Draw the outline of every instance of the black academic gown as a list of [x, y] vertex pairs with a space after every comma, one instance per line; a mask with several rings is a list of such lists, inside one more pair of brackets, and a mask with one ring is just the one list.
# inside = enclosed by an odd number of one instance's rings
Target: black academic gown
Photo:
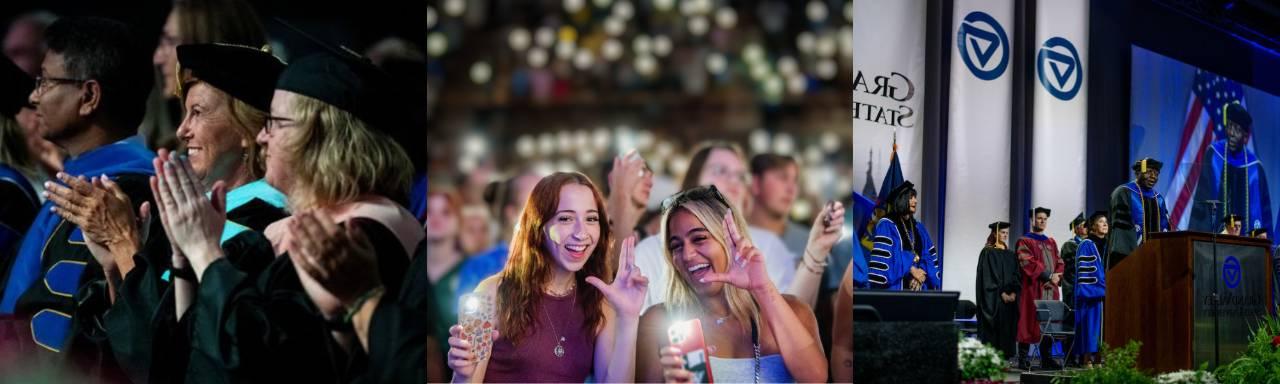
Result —
[[426, 240], [418, 246], [397, 298], [389, 294], [385, 295], [375, 311], [369, 329], [368, 340], [368, 367], [364, 375], [358, 381], [362, 383], [426, 383], [425, 360], [429, 318], [427, 301], [430, 296], [426, 266]]
[[[191, 355], [189, 318], [178, 319], [176, 312], [172, 271], [166, 265], [155, 265], [147, 261], [150, 257], [144, 254], [135, 255], [135, 267], [117, 290], [117, 302], [104, 317], [102, 324], [111, 339], [111, 344], [121, 361], [122, 367], [133, 382], [180, 382], [187, 373]], [[228, 229], [240, 224], [248, 228], [222, 241], [221, 246], [230, 264], [250, 275], [256, 276], [274, 260], [274, 252], [269, 241], [261, 234], [268, 224], [288, 216], [282, 203], [254, 198], [227, 211]]]
[[[369, 356], [357, 346], [349, 353], [334, 340], [331, 331], [348, 332], [353, 343], [359, 343], [349, 331], [327, 322], [305, 292], [290, 258], [284, 254], [275, 258], [267, 268], [255, 277], [243, 272], [226, 259], [215, 261], [205, 270], [194, 305], [188, 310], [192, 323], [192, 358], [186, 376], [187, 382], [349, 382], [358, 379], [369, 370]], [[379, 273], [388, 292], [399, 292], [410, 260], [399, 241], [389, 229], [376, 221], [358, 218], [352, 221], [368, 236], [378, 256]], [[406, 329], [405, 321], [417, 321], [412, 314], [400, 316], [388, 315], [392, 310], [375, 313], [374, 328]], [[394, 333], [388, 334], [380, 331], [372, 334], [373, 339], [399, 337]], [[382, 347], [385, 343], [377, 343], [380, 347], [375, 352], [396, 351], [397, 347]], [[391, 306], [395, 300], [391, 298], [386, 305]]]
[[985, 247], [979, 256], [976, 288], [979, 309], [978, 322], [978, 334], [980, 339], [993, 345], [1007, 356], [1013, 356], [1015, 352], [1019, 308], [1016, 300], [1012, 303], [1004, 303], [1001, 299], [1001, 293], [1018, 293], [1021, 287], [1018, 265], [1015, 254], [1011, 250]]
[[1072, 282], [1075, 282], [1076, 268], [1076, 255], [1079, 245], [1084, 240], [1079, 237], [1073, 237], [1072, 239], [1064, 243], [1060, 252], [1060, 255], [1064, 263], [1064, 275], [1060, 285], [1062, 289], [1063, 297], [1063, 301], [1069, 305], [1074, 302], [1074, 286]]
[[21, 173], [6, 164], [0, 164], [0, 281], [4, 281], [11, 267], [15, 255], [24, 235], [34, 220], [41, 204], [32, 187]]

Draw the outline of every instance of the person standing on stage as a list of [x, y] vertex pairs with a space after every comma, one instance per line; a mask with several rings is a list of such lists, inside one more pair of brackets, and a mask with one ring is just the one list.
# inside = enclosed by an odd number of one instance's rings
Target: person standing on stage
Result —
[[914, 219], [918, 204], [917, 192], [911, 182], [905, 181], [888, 194], [889, 207], [886, 216], [880, 219], [876, 225], [873, 240], [873, 248], [868, 262], [869, 270], [868, 278], [873, 289], [908, 290], [940, 290], [942, 271], [940, 258], [923, 224]]
[[1032, 210], [1032, 224], [1031, 231], [1018, 241], [1016, 249], [1021, 273], [1021, 300], [1019, 304], [1020, 312], [1018, 327], [1018, 335], [1020, 366], [1024, 369], [1030, 368], [1026, 354], [1030, 344], [1039, 342], [1042, 359], [1041, 367], [1048, 369], [1060, 369], [1059, 365], [1048, 356], [1052, 349], [1052, 340], [1043, 341], [1036, 315], [1035, 300], [1059, 300], [1059, 288], [1064, 270], [1064, 264], [1059, 256], [1056, 241], [1044, 234], [1052, 210], [1042, 207], [1038, 207]]
[[991, 232], [979, 257], [976, 290], [978, 294], [978, 334], [980, 340], [992, 344], [1002, 352], [1006, 358], [1014, 356], [1016, 329], [1018, 322], [1018, 293], [1020, 286], [1018, 263], [1015, 254], [1008, 248], [1009, 230], [1010, 224], [1006, 222], [996, 222], [989, 225]]
[[1144, 158], [1131, 165], [1136, 179], [1115, 188], [1112, 193], [1108, 221], [1113, 227], [1113, 233], [1108, 238], [1108, 248], [1109, 255], [1105, 255], [1107, 268], [1112, 268], [1121, 260], [1136, 249], [1145, 239], [1146, 233], [1170, 231], [1168, 210], [1164, 197], [1154, 189], [1163, 163], [1150, 158]]
[[1063, 301], [1067, 303], [1073, 303], [1074, 290], [1072, 285], [1074, 281], [1076, 256], [1077, 251], [1080, 244], [1088, 235], [1088, 229], [1086, 225], [1086, 218], [1082, 212], [1071, 222], [1071, 229], [1074, 235], [1071, 239], [1064, 243], [1060, 251], [1060, 255], [1064, 263], [1064, 278], [1062, 282], [1062, 289]]
[[1074, 301], [1070, 302], [1075, 314], [1075, 337], [1073, 349], [1077, 355], [1083, 355], [1081, 362], [1085, 368], [1091, 368], [1095, 362], [1101, 363], [1101, 358], [1098, 354], [1102, 325], [1102, 305], [1106, 287], [1105, 271], [1101, 258], [1105, 253], [1099, 246], [1104, 244], [1109, 231], [1106, 212], [1099, 211], [1089, 215], [1089, 237], [1081, 242], [1078, 249], [1075, 279], [1072, 283], [1075, 291]]

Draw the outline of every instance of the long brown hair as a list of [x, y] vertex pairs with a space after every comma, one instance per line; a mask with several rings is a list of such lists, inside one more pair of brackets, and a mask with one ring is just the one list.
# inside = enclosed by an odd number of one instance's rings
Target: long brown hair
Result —
[[680, 191], [686, 191], [699, 186], [699, 181], [704, 170], [706, 162], [713, 150], [718, 149], [723, 149], [733, 152], [740, 159], [745, 159], [742, 149], [736, 144], [726, 141], [717, 141], [704, 142], [697, 149], [691, 159], [687, 170], [681, 184]]
[[583, 330], [594, 333], [603, 321], [603, 294], [586, 283], [586, 277], [592, 276], [613, 278], [606, 259], [612, 241], [603, 196], [597, 187], [584, 174], [559, 172], [540, 179], [530, 194], [529, 199], [525, 205], [511, 242], [509, 259], [500, 275], [500, 284], [497, 295], [498, 316], [501, 322], [503, 337], [516, 344], [525, 336], [529, 335], [535, 322], [536, 306], [542, 297], [544, 288], [549, 279], [554, 262], [551, 255], [545, 247], [546, 239], [544, 228], [554, 216], [559, 205], [560, 192], [565, 185], [576, 184], [585, 186], [591, 189], [600, 217], [601, 231], [599, 241], [583, 268], [574, 274], [576, 300], [585, 315]]

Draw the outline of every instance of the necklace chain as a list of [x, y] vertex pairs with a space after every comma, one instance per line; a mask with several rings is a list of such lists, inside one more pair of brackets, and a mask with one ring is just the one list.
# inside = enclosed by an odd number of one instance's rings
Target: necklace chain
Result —
[[[565, 337], [561, 335], [554, 323], [545, 305], [545, 301], [544, 300], [542, 307], [546, 319], [548, 324], [552, 329], [557, 341], [556, 345], [553, 349], [553, 354], [558, 358], [562, 358], [565, 354], [565, 349], [563, 346], [563, 342], [565, 342]], [[571, 306], [576, 306], [576, 295], [572, 295], [573, 297]], [[574, 290], [572, 286], [565, 295], [571, 295]], [[548, 292], [548, 295], [555, 296], [553, 293]], [[557, 296], [561, 298], [565, 296]]]

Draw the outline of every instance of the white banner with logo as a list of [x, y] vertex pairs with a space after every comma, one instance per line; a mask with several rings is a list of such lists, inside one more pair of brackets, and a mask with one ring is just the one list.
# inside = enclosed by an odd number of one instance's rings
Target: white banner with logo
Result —
[[[1074, 237], [1069, 229], [1070, 221], [1085, 209], [1087, 83], [1083, 63], [1087, 63], [1089, 0], [1055, 0], [1038, 2], [1036, 11], [1035, 64], [1036, 75], [1033, 94], [1034, 101], [1032, 162], [1033, 166], [1031, 196], [1033, 206], [1043, 206], [1053, 211], [1047, 233], [1062, 244]], [[1104, 211], [1107, 207], [1092, 207]]]
[[890, 163], [895, 131], [897, 135], [898, 152], [904, 176], [919, 186], [922, 174], [923, 130], [923, 104], [925, 89], [925, 34], [926, 0], [883, 1], [879, 0], [853, 0], [853, 36], [852, 63], [854, 80], [852, 97], [853, 111], [853, 141], [854, 191], [861, 193], [870, 185], [874, 191], [868, 198], [875, 199]]
[[974, 284], [978, 258], [989, 232], [987, 225], [993, 221], [1006, 220], [1009, 205], [1012, 85], [1012, 68], [1014, 32], [1014, 4], [1012, 0], [955, 0], [954, 5], [950, 78], [949, 125], [947, 148], [943, 252], [944, 290], [961, 291], [961, 299], [975, 300]]

